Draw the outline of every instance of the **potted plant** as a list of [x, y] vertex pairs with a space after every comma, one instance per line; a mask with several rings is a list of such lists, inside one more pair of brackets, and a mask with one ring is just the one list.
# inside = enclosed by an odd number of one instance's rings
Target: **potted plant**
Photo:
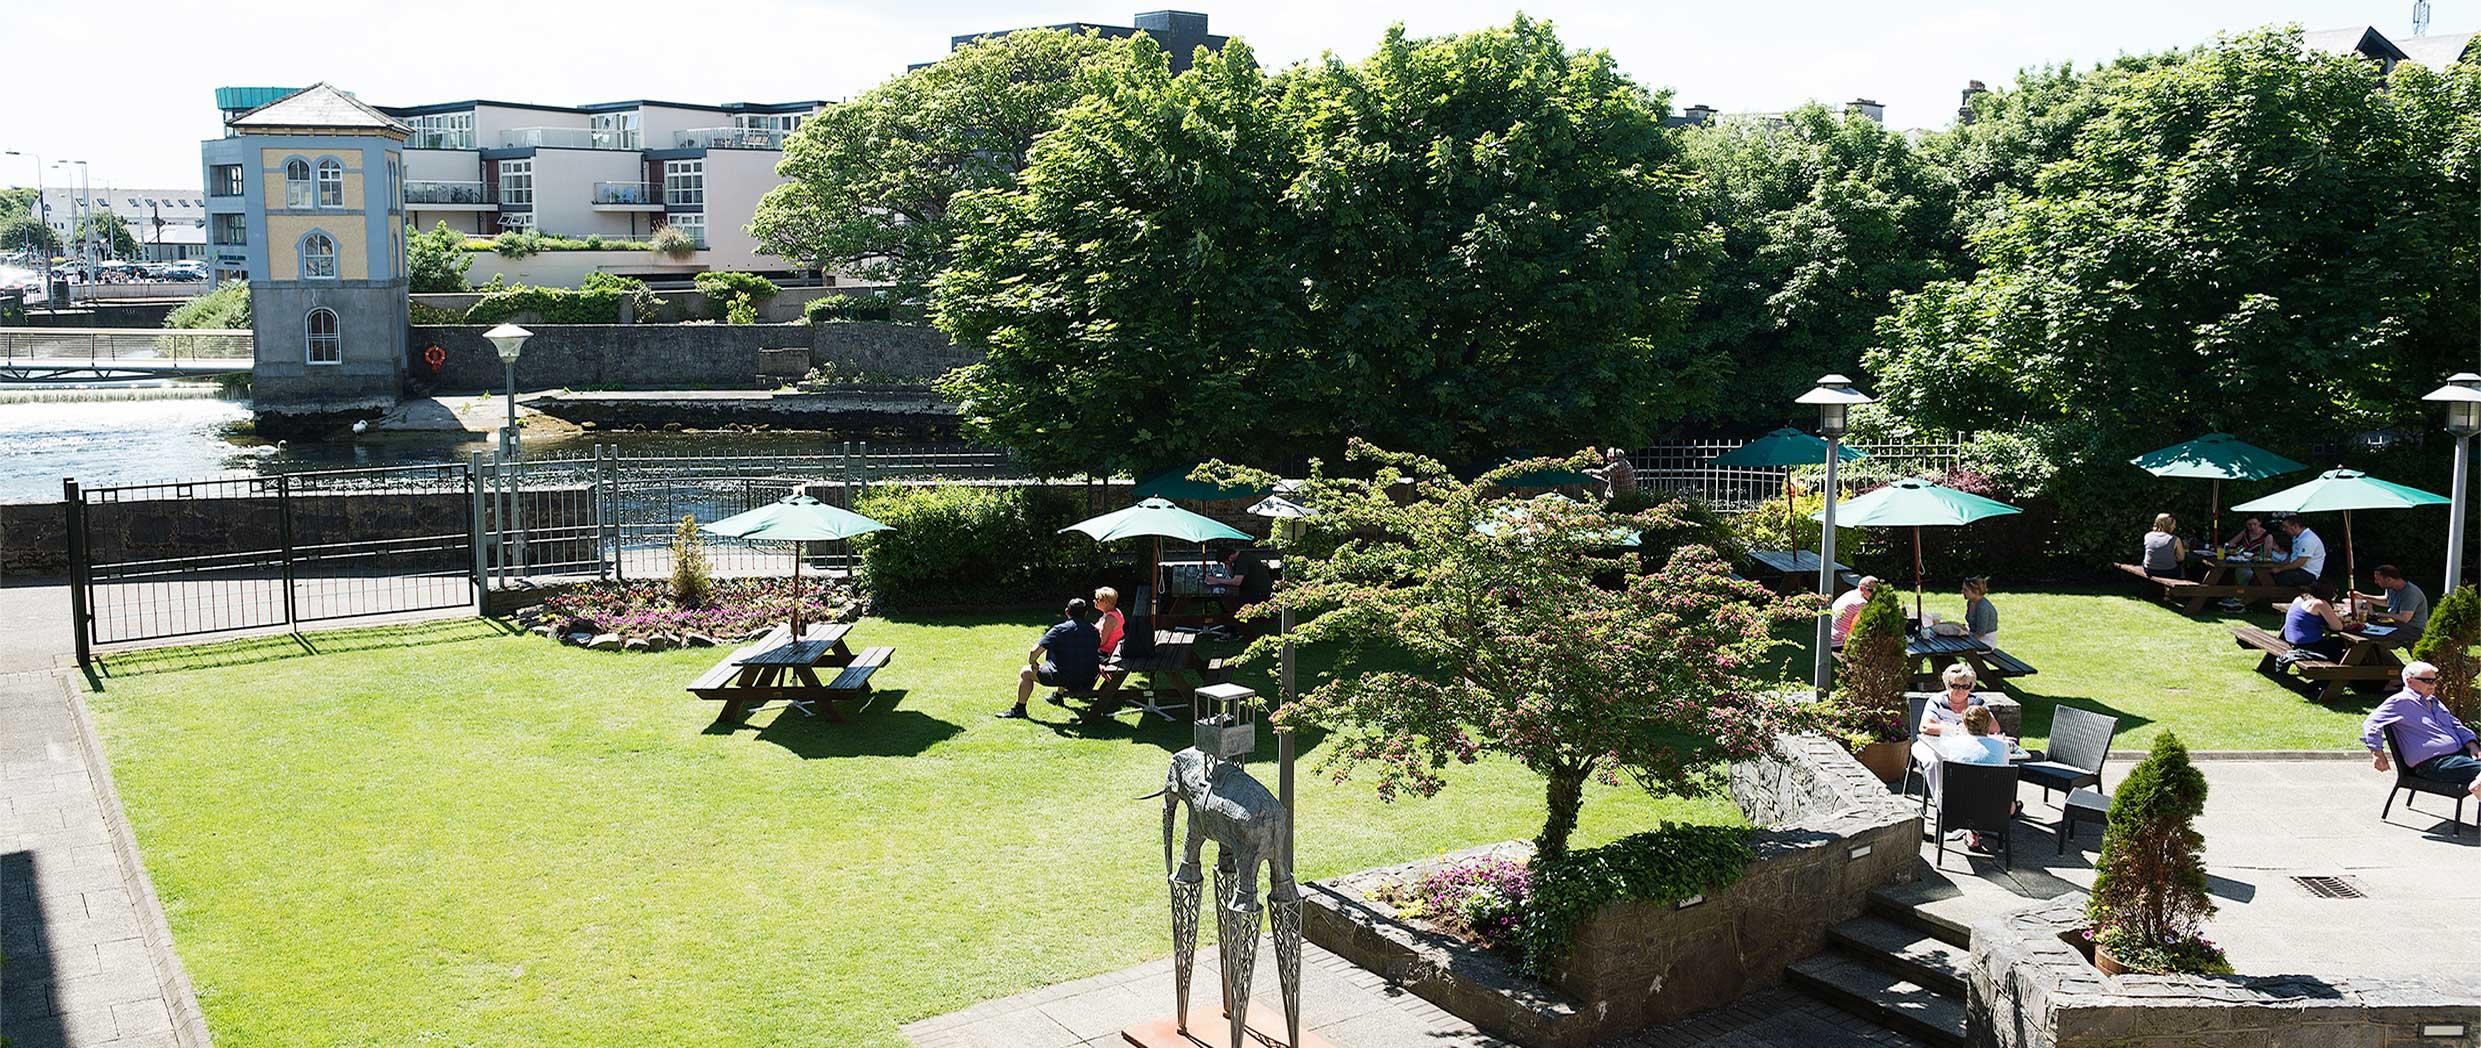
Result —
[[2192, 824], [2207, 798], [2207, 783], [2174, 733], [2165, 730], [2156, 740], [2147, 758], [2132, 769], [2114, 795], [2096, 867], [2096, 878], [2087, 909], [2096, 966], [2107, 974], [2221, 974], [2232, 970], [2219, 947], [2200, 935], [2203, 922], [2217, 910], [2206, 891], [2202, 838]]
[[1840, 656], [1843, 687], [1834, 711], [1857, 758], [1884, 782], [1894, 783], [1904, 776], [1911, 740], [1908, 736], [1906, 690], [1910, 673], [1902, 606], [1893, 587], [1882, 585], [1860, 610]]
[[2476, 677], [2481, 675], [2481, 658], [2471, 654], [2476, 645], [2481, 645], [2481, 592], [2463, 585], [2439, 600], [2420, 639], [2413, 645], [2411, 657], [2440, 667], [2437, 697], [2455, 715], [2469, 724], [2481, 716], [2481, 694], [2477, 694]]

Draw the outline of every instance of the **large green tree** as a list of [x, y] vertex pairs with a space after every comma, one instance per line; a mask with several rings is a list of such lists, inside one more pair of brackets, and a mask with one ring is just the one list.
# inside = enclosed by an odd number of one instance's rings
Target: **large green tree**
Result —
[[20, 213], [0, 217], [0, 250], [14, 251], [31, 249], [49, 252], [57, 251], [59, 246], [58, 237], [50, 227], [30, 215]]
[[139, 243], [124, 220], [116, 213], [109, 211], [92, 211], [81, 218], [76, 227], [78, 242], [85, 242], [90, 238], [105, 258], [132, 258], [139, 253]]
[[467, 235], [454, 230], [443, 221], [427, 232], [416, 231], [411, 225], [407, 227], [406, 247], [410, 291], [418, 293], [467, 291], [470, 286], [467, 275], [473, 263], [473, 254], [466, 249]]
[[918, 294], [947, 263], [955, 230], [950, 201], [961, 192], [1013, 185], [1036, 138], [1056, 126], [1061, 112], [1091, 90], [1093, 60], [1127, 49], [1127, 42], [1056, 30], [1031, 30], [978, 40], [923, 68], [907, 72], [820, 113], [787, 141], [777, 173], [786, 180], [763, 199], [751, 225], [765, 250], [785, 258], [808, 260], [863, 277], [896, 282], [908, 297]]
[[1893, 295], [1946, 276], [1961, 262], [1962, 244], [1954, 223], [1955, 182], [1946, 169], [1931, 162], [1902, 134], [1855, 113], [1836, 114], [1813, 104], [1786, 113], [1780, 121], [1727, 118], [1685, 132], [1685, 152], [1698, 171], [1705, 215], [1724, 235], [1721, 255], [1686, 336], [1701, 358], [1731, 364], [1726, 380], [1695, 391], [1701, 417], [1722, 421], [1774, 422], [1819, 374], [1857, 369], [1878, 318], [1891, 311]]
[[2047, 492], [2060, 506], [2071, 553], [2090, 557], [2139, 523], [2128, 496], [2126, 457], [2203, 431], [2226, 430], [2279, 443], [2428, 423], [2416, 394], [2470, 364], [2481, 300], [2473, 277], [2481, 257], [2481, 69], [2465, 63], [2442, 72], [2405, 64], [2389, 76], [2361, 59], [2303, 52], [2296, 30], [2257, 32], [2110, 78], [2062, 158], [2040, 169], [2029, 192], [2011, 196], [1972, 238], [1976, 276], [1927, 285], [1884, 322], [1868, 363], [1889, 406], [1919, 422], [1961, 430], [2000, 429], [2027, 435], [2057, 467]]
[[1461, 460], [1515, 448], [1641, 440], [1682, 410], [1670, 391], [1704, 363], [1677, 337], [1713, 247], [1674, 134], [1661, 127], [1665, 99], [1623, 76], [1606, 53], [1567, 50], [1547, 24], [1520, 18], [1505, 28], [1422, 40], [1392, 30], [1372, 57], [1353, 65], [1332, 59], [1269, 78], [1238, 45], [1173, 79], [1159, 52], [1140, 40], [1111, 79], [1038, 144], [1017, 193], [977, 193], [935, 302], [938, 322], [986, 359], [952, 376], [947, 388], [968, 402], [967, 426], [1049, 465], [1149, 464], [1220, 454], [1273, 462], [1340, 447], [1347, 435]]

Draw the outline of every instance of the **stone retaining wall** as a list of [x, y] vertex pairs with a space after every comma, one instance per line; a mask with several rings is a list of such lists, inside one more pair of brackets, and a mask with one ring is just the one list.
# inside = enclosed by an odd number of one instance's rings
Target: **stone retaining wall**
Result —
[[[871, 322], [739, 324], [524, 325], [533, 333], [518, 361], [516, 375], [520, 388], [630, 390], [766, 389], [800, 377], [768, 364], [766, 351], [793, 348], [807, 350], [807, 367], [829, 365], [845, 376], [922, 384], [977, 357], [955, 347], [936, 328]], [[497, 391], [506, 384], [503, 367], [478, 325], [416, 325], [409, 330], [408, 383], [425, 392]], [[425, 356], [436, 345], [445, 358], [435, 369]]]
[[1398, 982], [1444, 1009], [1500, 1036], [1539, 1048], [1573, 1048], [1720, 1005], [1780, 981], [1785, 966], [1824, 947], [1826, 928], [1861, 914], [1871, 889], [1911, 879], [1917, 866], [1918, 816], [1837, 744], [1818, 735], [1779, 738], [1773, 755], [1730, 768], [1731, 793], [1755, 824], [1756, 860], [1740, 880], [1686, 906], [1621, 901], [1607, 906], [1577, 930], [1571, 951], [1549, 986], [1521, 975], [1512, 961], [1407, 922], [1374, 893], [1433, 866], [1493, 851], [1521, 858], [1526, 846], [1514, 843], [1317, 882], [1307, 887], [1304, 923], [1310, 941]]
[[[2061, 935], [2086, 925], [2079, 905], [2056, 902], [1975, 924], [1968, 973], [1968, 1042], [1978, 1048], [2437, 1048], [2481, 1044], [2481, 980], [2325, 979], [2306, 976], [2219, 977], [2104, 975]], [[2354, 929], [2348, 934], [2396, 934], [2387, 929]], [[2468, 943], [2441, 942], [2444, 949], [2470, 948]]]

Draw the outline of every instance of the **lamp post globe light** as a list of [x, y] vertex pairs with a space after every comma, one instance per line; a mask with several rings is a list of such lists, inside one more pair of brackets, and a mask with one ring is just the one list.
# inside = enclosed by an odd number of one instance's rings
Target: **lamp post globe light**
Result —
[[[1837, 478], [1840, 439], [1849, 429], [1849, 408], [1872, 403], [1873, 399], [1855, 389], [1848, 378], [1838, 373], [1821, 376], [1813, 387], [1796, 399], [1797, 403], [1817, 406], [1819, 414], [1819, 431], [1826, 441], [1824, 497], [1820, 545], [1819, 596], [1829, 602], [1835, 597], [1835, 511], [1839, 490]], [[1830, 690], [1833, 657], [1831, 647], [1832, 611], [1822, 610], [1816, 624], [1814, 689], [1822, 700]]]
[[503, 519], [514, 533], [512, 570], [515, 575], [523, 575], [525, 560], [525, 533], [522, 521], [520, 432], [514, 399], [514, 366], [532, 332], [514, 324], [502, 323], [485, 332], [484, 336], [493, 346], [505, 369], [506, 422], [502, 432], [500, 447], [501, 467], [499, 471], [505, 494]]
[[2481, 374], [2462, 372], [2447, 378], [2447, 384], [2424, 396], [2424, 401], [2444, 403], [2447, 409], [2446, 430], [2456, 438], [2445, 568], [2442, 594], [2452, 592], [2460, 582], [2462, 573], [2464, 528], [2469, 511], [2468, 486], [2470, 445], [2474, 434], [2481, 434]]

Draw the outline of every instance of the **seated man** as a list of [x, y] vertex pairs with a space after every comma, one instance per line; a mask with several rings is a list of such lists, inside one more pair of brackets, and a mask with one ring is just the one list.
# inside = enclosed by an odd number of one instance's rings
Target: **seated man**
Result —
[[2327, 555], [2321, 538], [2297, 516], [2286, 518], [2279, 526], [2279, 530], [2290, 539], [2288, 559], [2271, 567], [2271, 577], [2274, 583], [2287, 586], [2307, 587], [2322, 577]]
[[2365, 719], [2363, 742], [2372, 755], [2376, 771], [2391, 771], [2385, 735], [2390, 730], [2414, 777], [2467, 788], [2474, 797], [2481, 798], [2481, 739], [2443, 706], [2437, 697], [2438, 667], [2425, 661], [2414, 661], [2403, 669], [2404, 690], [2387, 699]]
[[2429, 620], [2430, 608], [2425, 592], [2405, 578], [2401, 569], [2390, 563], [2374, 569], [2373, 578], [2384, 595], [2354, 593], [2354, 597], [2373, 602], [2383, 600], [2383, 610], [2373, 610], [2368, 617], [2370, 621], [2395, 626], [2394, 632], [2380, 639], [2379, 643], [2389, 647], [2408, 647], [2419, 639]]
[[1855, 588], [1837, 597], [1829, 609], [1833, 617], [1831, 635], [1831, 645], [1839, 647], [1845, 643], [1861, 610], [1873, 596], [1881, 582], [1875, 575], [1861, 578]]
[[1020, 670], [1019, 693], [1012, 707], [996, 715], [1003, 719], [1028, 719], [1027, 703], [1036, 684], [1081, 692], [1095, 687], [1100, 668], [1100, 634], [1091, 623], [1092, 611], [1084, 599], [1071, 599], [1063, 610], [1063, 621], [1051, 627], [1029, 651], [1026, 666]]

